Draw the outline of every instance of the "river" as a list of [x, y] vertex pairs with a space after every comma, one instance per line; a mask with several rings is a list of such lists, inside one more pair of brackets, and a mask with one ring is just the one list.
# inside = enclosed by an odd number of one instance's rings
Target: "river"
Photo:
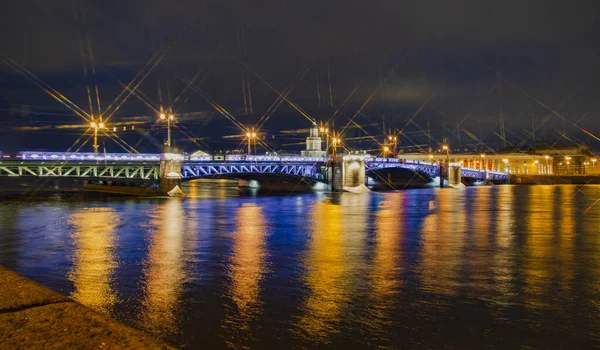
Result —
[[359, 347], [366, 348], [472, 348], [493, 347], [576, 348], [600, 346], [600, 186], [500, 186], [457, 189], [426, 189], [364, 194], [304, 194], [280, 196], [241, 195], [223, 181], [191, 183], [189, 199], [73, 198], [59, 195], [37, 200], [1, 200], [0, 205], [0, 263], [87, 306], [180, 347], [253, 348]]

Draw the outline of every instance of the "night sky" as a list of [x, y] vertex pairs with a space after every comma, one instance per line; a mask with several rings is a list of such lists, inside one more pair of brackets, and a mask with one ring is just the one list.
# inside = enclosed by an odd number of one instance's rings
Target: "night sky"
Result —
[[[340, 131], [360, 109], [351, 126], [344, 129], [343, 137], [350, 148], [376, 149], [376, 143], [361, 137], [372, 136], [381, 141], [391, 128], [404, 146], [439, 144], [445, 136], [455, 145], [514, 146], [544, 140], [569, 144], [581, 142], [600, 150], [600, 85], [598, 1], [475, 1], [449, 0], [327, 1], [323, 0], [229, 1], [48, 1], [10, 0], [1, 2], [0, 23], [0, 150], [33, 149], [66, 150], [83, 134], [84, 128], [65, 128], [65, 125], [83, 125], [87, 122], [64, 107], [7, 62], [11, 60], [89, 112], [87, 88], [91, 88], [95, 107], [95, 86], [98, 90], [102, 109], [106, 109], [140, 70], [146, 78], [108, 122], [136, 129], [119, 132], [119, 136], [142, 152], [158, 152], [165, 136], [164, 124], [156, 124], [157, 112], [142, 100], [154, 106], [172, 104], [180, 126], [175, 132], [176, 144], [185, 151], [230, 149], [239, 147], [241, 130], [209, 104], [208, 100], [221, 106], [243, 125], [254, 126], [289, 84], [296, 84], [287, 97], [318, 122], [331, 120]], [[284, 101], [259, 130], [272, 149], [298, 150], [310, 121]], [[499, 115], [505, 118], [506, 142], [500, 139]], [[252, 112], [242, 87], [244, 80], [252, 98]], [[116, 144], [105, 138], [105, 148], [118, 152]], [[185, 85], [197, 75], [192, 88]], [[89, 142], [81, 149], [91, 151]]]

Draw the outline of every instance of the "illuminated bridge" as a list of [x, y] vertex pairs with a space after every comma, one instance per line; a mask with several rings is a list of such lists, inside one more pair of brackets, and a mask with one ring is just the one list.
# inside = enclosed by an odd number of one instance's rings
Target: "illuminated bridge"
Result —
[[[178, 154], [108, 154], [65, 152], [19, 152], [14, 158], [3, 154], [0, 164], [0, 176], [17, 177], [22, 176], [45, 177], [75, 177], [93, 179], [115, 179], [159, 180], [161, 176], [177, 178], [183, 181], [211, 177], [233, 177], [246, 174], [272, 174], [301, 177], [326, 182], [332, 177], [331, 164], [337, 162], [350, 165], [359, 162], [367, 174], [383, 169], [401, 168], [425, 175], [432, 179], [440, 176], [440, 163], [412, 161], [401, 161], [395, 158], [380, 158], [361, 153], [346, 154], [334, 158], [297, 156], [257, 155], [229, 155], [220, 158], [211, 156], [186, 156]], [[506, 180], [508, 174], [460, 167], [460, 176], [480, 180]], [[164, 161], [174, 163], [177, 167], [161, 171]]]

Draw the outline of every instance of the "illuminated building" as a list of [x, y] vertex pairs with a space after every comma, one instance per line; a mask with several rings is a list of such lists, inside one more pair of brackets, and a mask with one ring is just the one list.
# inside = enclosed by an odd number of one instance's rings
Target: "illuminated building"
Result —
[[325, 157], [327, 152], [322, 150], [322, 140], [319, 134], [319, 128], [314, 121], [310, 131], [310, 133], [306, 140], [306, 150], [301, 152], [301, 156], [318, 157]]

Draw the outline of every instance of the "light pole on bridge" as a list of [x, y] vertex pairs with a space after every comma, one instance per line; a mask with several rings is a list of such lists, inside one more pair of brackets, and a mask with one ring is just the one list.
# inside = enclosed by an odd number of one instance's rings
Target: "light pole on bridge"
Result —
[[329, 131], [328, 127], [322, 126], [321, 126], [319, 130], [320, 132], [321, 133], [326, 135], [326, 156], [329, 151], [329, 135], [328, 131]]
[[94, 134], [93, 145], [94, 153], [98, 153], [98, 147], [99, 149], [98, 140], [98, 131], [106, 128], [101, 118], [98, 124], [94, 119], [92, 115], [92, 123], [91, 121], [90, 127], [94, 129]]
[[160, 119], [163, 120], [167, 119], [167, 132], [168, 130], [167, 140], [165, 143], [165, 145], [170, 149], [166, 151], [170, 151], [171, 143], [171, 124], [173, 120], [174, 122], [174, 116], [171, 114], [167, 115], [163, 113], [160, 114]]
[[[248, 154], [251, 154], [251, 142], [255, 142], [257, 135], [255, 131], [249, 131], [246, 133], [246, 137], [248, 142]], [[255, 148], [256, 150], [256, 147]]]
[[336, 138], [334, 134], [334, 137], [332, 139], [332, 147], [333, 151], [332, 154], [335, 158], [336, 154], [336, 151], [337, 147], [341, 145], [341, 139], [337, 137]]

